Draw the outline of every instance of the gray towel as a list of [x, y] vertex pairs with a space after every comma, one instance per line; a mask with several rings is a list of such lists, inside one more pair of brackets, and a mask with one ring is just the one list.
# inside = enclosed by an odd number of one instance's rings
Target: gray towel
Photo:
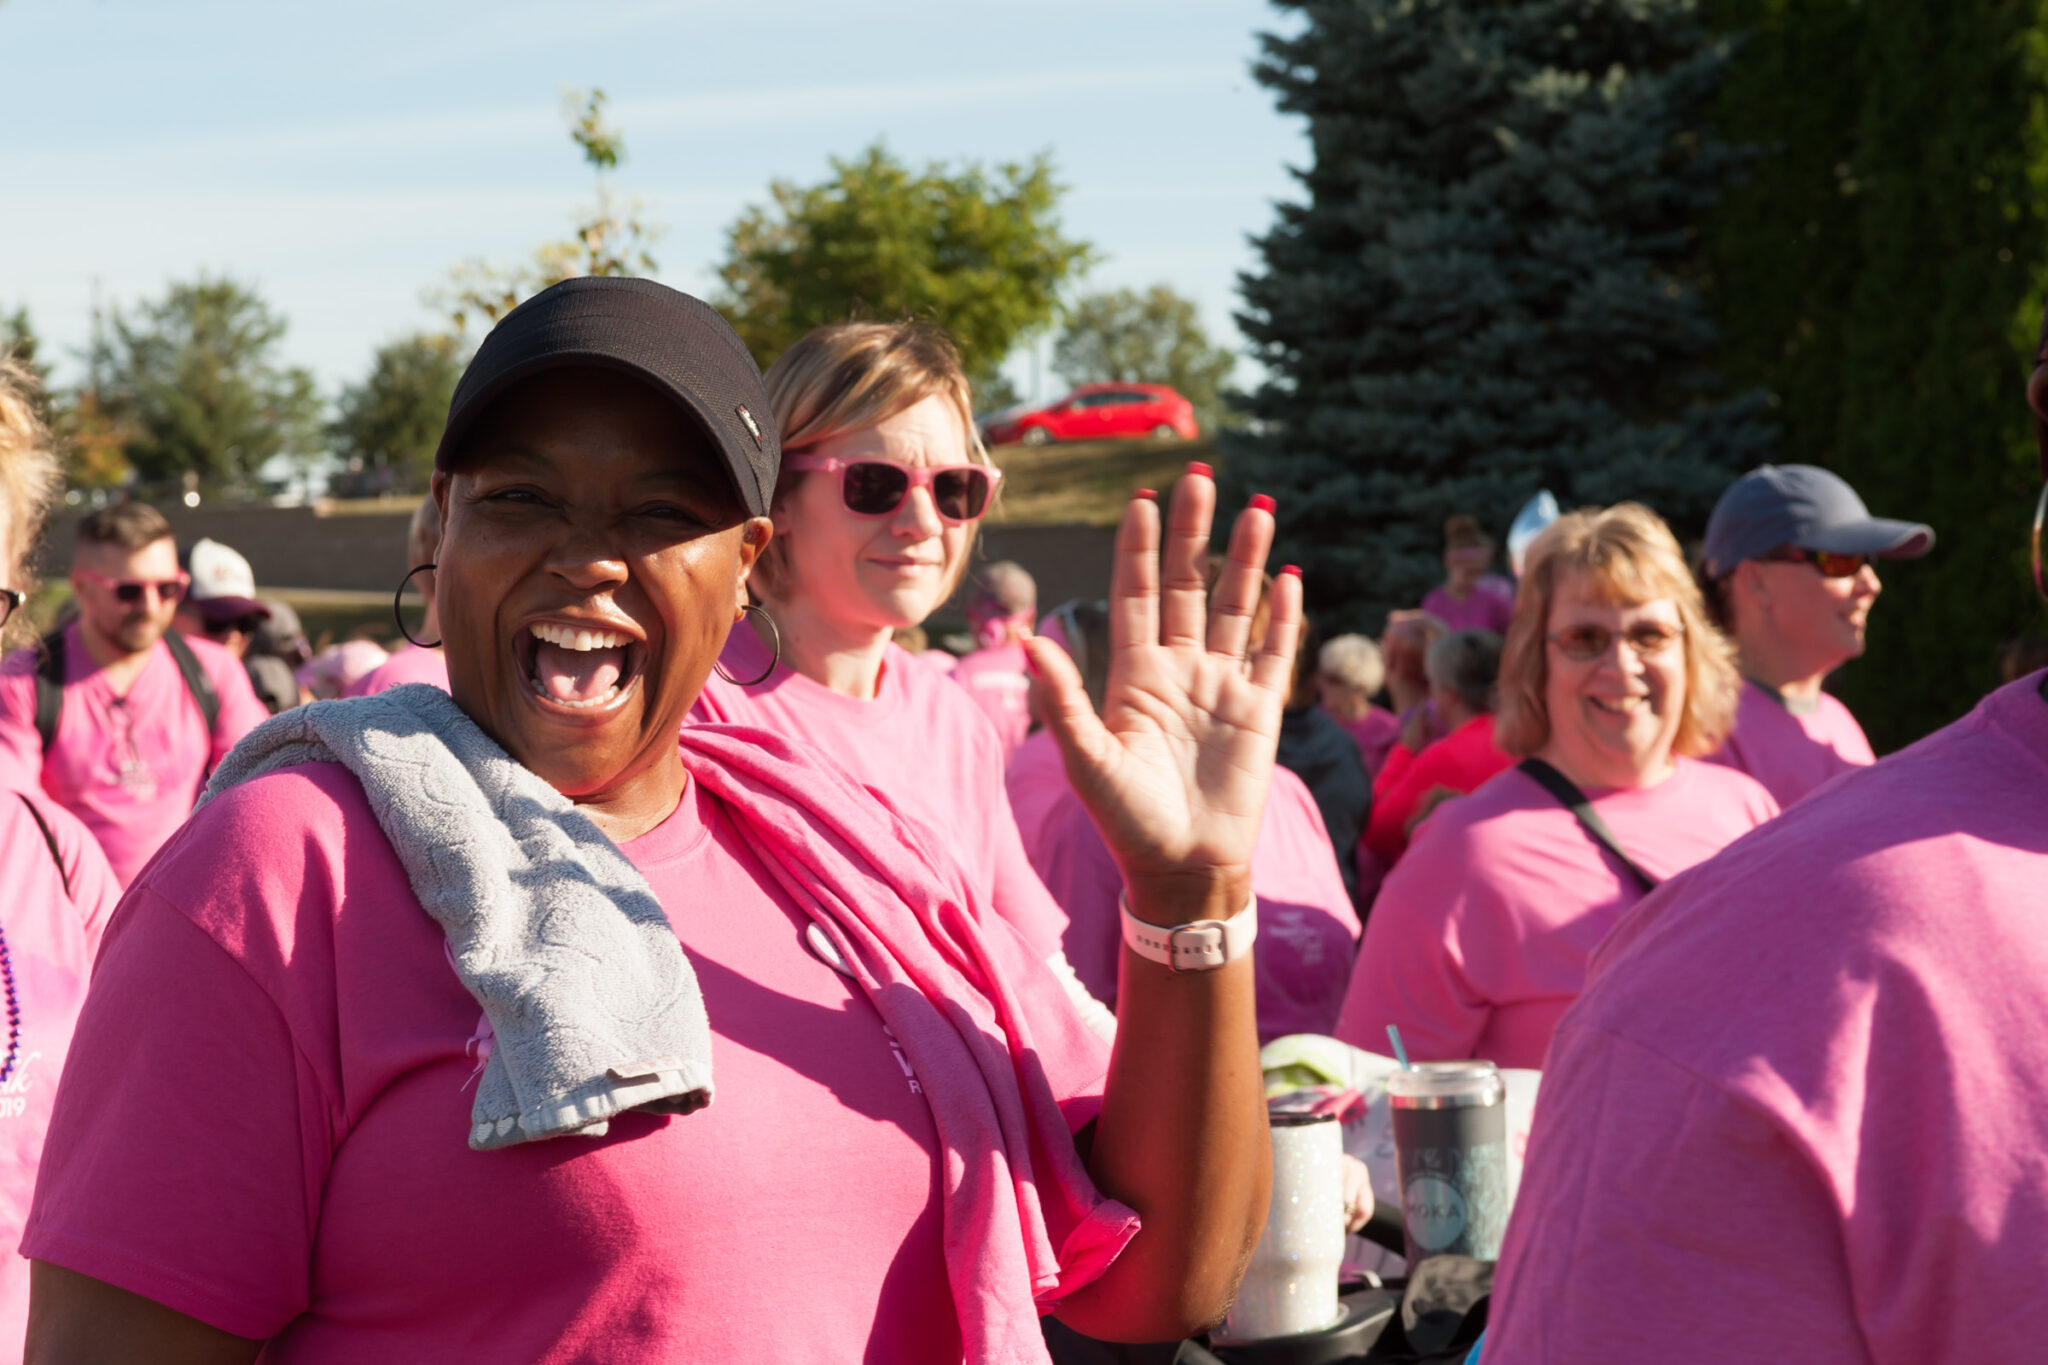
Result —
[[458, 976], [485, 1012], [495, 1038], [473, 1105], [469, 1145], [482, 1151], [570, 1133], [603, 1136], [611, 1116], [630, 1109], [689, 1114], [712, 1098], [710, 1032], [697, 980], [651, 888], [616, 846], [566, 798], [506, 754], [440, 689], [413, 683], [366, 698], [311, 703], [275, 716], [245, 737], [214, 773], [201, 804], [232, 786], [278, 768], [311, 762], [339, 763], [357, 777], [421, 904], [446, 934]]

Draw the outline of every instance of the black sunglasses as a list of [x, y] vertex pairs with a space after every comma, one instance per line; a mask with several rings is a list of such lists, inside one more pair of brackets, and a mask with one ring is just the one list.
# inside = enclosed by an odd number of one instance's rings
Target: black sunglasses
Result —
[[21, 608], [25, 604], [26, 594], [22, 591], [10, 588], [0, 588], [0, 625], [4, 625], [11, 617], [13, 613]]

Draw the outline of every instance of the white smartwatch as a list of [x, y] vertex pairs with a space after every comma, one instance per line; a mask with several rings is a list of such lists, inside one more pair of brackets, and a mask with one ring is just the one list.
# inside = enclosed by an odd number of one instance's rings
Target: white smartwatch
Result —
[[1256, 895], [1239, 912], [1224, 920], [1202, 920], [1176, 926], [1159, 926], [1133, 916], [1126, 896], [1119, 894], [1123, 942], [1140, 957], [1165, 965], [1174, 972], [1196, 972], [1214, 970], [1249, 954], [1257, 934]]

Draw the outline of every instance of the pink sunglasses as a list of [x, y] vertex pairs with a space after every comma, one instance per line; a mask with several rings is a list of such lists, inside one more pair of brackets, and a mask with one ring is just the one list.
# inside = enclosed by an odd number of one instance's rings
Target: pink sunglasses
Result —
[[842, 504], [856, 515], [875, 517], [892, 515], [900, 508], [914, 486], [927, 488], [940, 519], [952, 525], [976, 521], [985, 514], [1001, 477], [1001, 471], [984, 465], [910, 466], [880, 459], [845, 459], [797, 454], [783, 457], [782, 467], [797, 471], [837, 473]]

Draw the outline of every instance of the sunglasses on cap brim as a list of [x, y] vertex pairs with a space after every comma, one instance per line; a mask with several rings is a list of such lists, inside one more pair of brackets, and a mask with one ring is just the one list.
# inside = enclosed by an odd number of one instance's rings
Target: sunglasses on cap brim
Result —
[[1787, 547], [1776, 552], [1758, 557], [1765, 562], [1798, 563], [1811, 564], [1826, 578], [1844, 578], [1856, 575], [1871, 560], [1869, 555], [1807, 550], [1796, 547]]
[[927, 489], [939, 518], [951, 525], [978, 521], [987, 511], [1001, 477], [1001, 471], [984, 465], [911, 466], [879, 459], [846, 459], [799, 454], [783, 457], [784, 469], [838, 474], [841, 501], [847, 510], [859, 516], [880, 517], [894, 514], [916, 486]]

